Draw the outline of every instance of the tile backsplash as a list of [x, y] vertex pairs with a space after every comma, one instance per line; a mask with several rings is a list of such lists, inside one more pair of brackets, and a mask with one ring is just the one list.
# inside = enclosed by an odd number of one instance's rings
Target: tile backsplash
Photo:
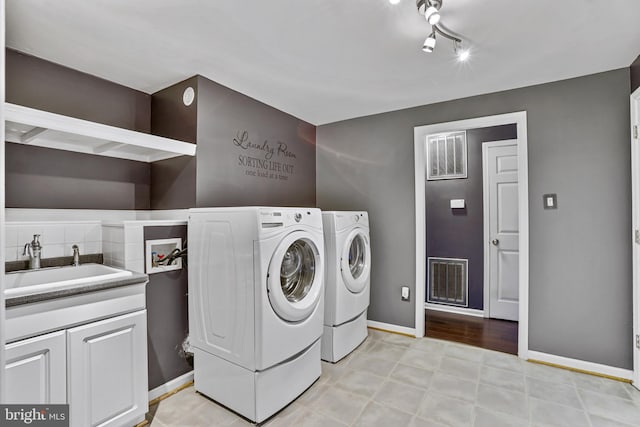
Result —
[[139, 223], [126, 221], [122, 223], [112, 224], [102, 224], [104, 264], [116, 267], [144, 273], [144, 268], [143, 225]]
[[72, 247], [74, 244], [78, 245], [81, 254], [96, 254], [102, 252], [102, 232], [101, 221], [45, 221], [43, 222], [6, 222], [6, 240], [5, 245], [6, 261], [13, 261], [27, 259], [23, 254], [24, 246], [32, 241], [34, 234], [40, 234], [40, 240], [42, 247], [42, 258], [48, 258], [73, 255]]
[[7, 262], [25, 260], [29, 258], [23, 255], [24, 246], [32, 241], [34, 234], [41, 234], [42, 258], [50, 258], [73, 255], [72, 246], [75, 244], [79, 246], [81, 255], [96, 254], [103, 254], [104, 264], [143, 273], [145, 272], [144, 226], [163, 226], [186, 225], [187, 210], [159, 211], [115, 211], [55, 209], [50, 210], [40, 209], [7, 209], [5, 250]]

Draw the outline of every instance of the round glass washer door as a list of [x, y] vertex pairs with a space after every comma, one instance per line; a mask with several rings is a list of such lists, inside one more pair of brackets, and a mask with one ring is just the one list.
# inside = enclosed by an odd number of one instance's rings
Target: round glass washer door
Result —
[[359, 293], [364, 290], [368, 282], [370, 273], [371, 257], [369, 239], [368, 234], [362, 229], [356, 228], [347, 236], [343, 250], [341, 260], [341, 268], [343, 280], [348, 290], [354, 293]]
[[269, 267], [269, 272], [267, 280], [267, 287], [270, 304], [278, 316], [287, 321], [296, 322], [304, 320], [313, 312], [321, 297], [324, 269], [318, 248], [311, 235], [303, 231], [296, 231], [286, 236], [280, 243], [274, 252]]

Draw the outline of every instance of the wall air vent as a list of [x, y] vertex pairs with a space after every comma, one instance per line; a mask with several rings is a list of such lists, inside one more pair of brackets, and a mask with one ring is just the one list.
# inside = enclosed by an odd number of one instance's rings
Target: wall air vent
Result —
[[437, 303], [464, 307], [468, 306], [468, 259], [441, 258], [428, 257], [428, 296], [427, 301], [431, 303]]
[[466, 131], [428, 135], [427, 140], [427, 180], [433, 180], [454, 179], [467, 178], [467, 154]]

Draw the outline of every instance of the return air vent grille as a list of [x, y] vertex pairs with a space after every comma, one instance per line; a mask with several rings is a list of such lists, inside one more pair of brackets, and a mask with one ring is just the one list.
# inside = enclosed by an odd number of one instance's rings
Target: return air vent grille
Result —
[[468, 260], [464, 259], [442, 258], [428, 257], [429, 277], [429, 283], [428, 302], [438, 303], [466, 307], [468, 306]]
[[437, 180], [467, 178], [467, 154], [466, 131], [429, 135], [427, 138], [427, 180]]

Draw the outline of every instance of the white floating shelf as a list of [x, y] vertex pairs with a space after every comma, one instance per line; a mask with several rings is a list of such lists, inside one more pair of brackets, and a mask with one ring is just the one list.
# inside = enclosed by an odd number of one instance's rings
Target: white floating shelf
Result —
[[5, 140], [10, 142], [104, 156], [147, 162], [153, 162], [183, 155], [195, 156], [197, 145], [189, 143], [92, 122], [13, 104], [5, 103]]

